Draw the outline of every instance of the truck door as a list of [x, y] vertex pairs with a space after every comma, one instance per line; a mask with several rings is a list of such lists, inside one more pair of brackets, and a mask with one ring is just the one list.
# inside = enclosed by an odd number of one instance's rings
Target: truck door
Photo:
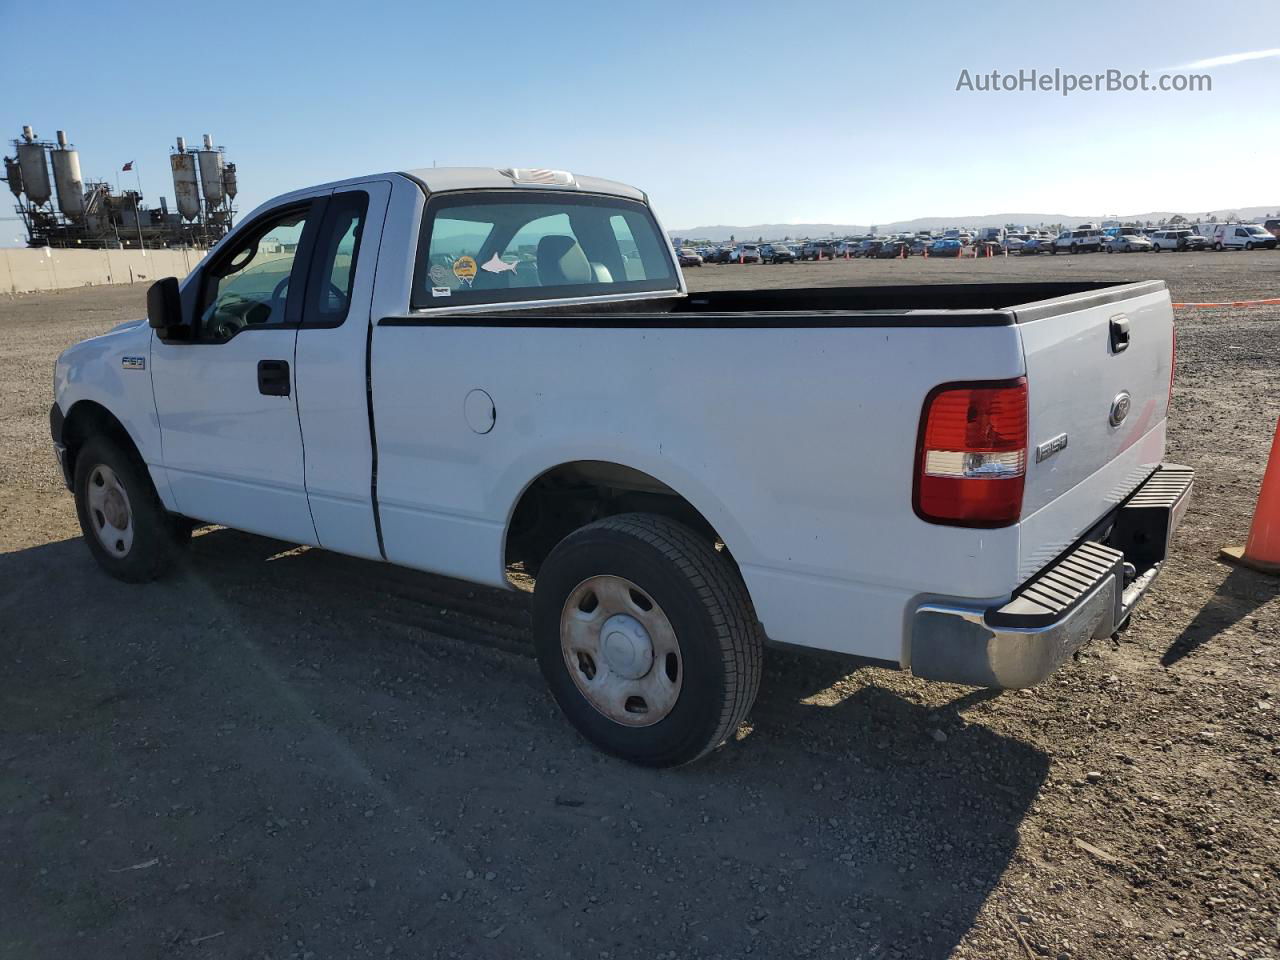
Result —
[[317, 232], [296, 350], [296, 399], [305, 452], [305, 487], [319, 545], [343, 553], [380, 560], [372, 491], [373, 444], [371, 440], [366, 357], [371, 318], [371, 306], [384, 222], [392, 187], [389, 180], [344, 185], [333, 192]]
[[164, 461], [177, 509], [187, 516], [293, 542], [315, 544], [317, 540], [304, 487], [303, 450], [296, 395], [295, 354], [309, 255], [327, 201], [323, 195], [284, 204], [254, 219], [212, 255], [183, 292], [184, 305], [190, 305], [193, 327], [189, 341], [166, 342], [154, 337], [151, 352], [152, 379]]

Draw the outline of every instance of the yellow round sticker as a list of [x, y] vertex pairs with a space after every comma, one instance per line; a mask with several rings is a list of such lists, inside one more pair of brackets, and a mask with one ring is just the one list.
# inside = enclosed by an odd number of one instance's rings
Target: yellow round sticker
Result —
[[455, 276], [469, 286], [475, 277], [478, 269], [476, 260], [470, 256], [461, 256], [453, 262], [452, 269]]

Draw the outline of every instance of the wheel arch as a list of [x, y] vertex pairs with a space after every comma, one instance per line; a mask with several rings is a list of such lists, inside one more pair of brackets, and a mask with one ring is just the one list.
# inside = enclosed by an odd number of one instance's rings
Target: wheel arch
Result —
[[503, 536], [504, 567], [520, 561], [535, 569], [559, 541], [581, 527], [607, 517], [625, 513], [653, 513], [682, 523], [715, 544], [721, 544], [736, 569], [734, 545], [739, 539], [732, 524], [721, 517], [719, 524], [710, 519], [713, 511], [704, 509], [674, 484], [650, 472], [612, 460], [584, 459], [566, 461], [543, 469], [523, 486], [508, 510]]
[[86, 441], [93, 435], [105, 435], [120, 443], [145, 467], [145, 463], [139, 445], [121, 421], [106, 407], [95, 400], [82, 399], [75, 402], [65, 415], [62, 426], [62, 443], [66, 446], [69, 475], [74, 476], [76, 457]]

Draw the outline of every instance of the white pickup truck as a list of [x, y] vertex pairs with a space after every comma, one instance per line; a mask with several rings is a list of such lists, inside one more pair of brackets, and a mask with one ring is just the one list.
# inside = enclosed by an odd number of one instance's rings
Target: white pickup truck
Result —
[[540, 665], [563, 712], [597, 746], [638, 763], [670, 766], [700, 757], [735, 732], [755, 699], [765, 641], [859, 655], [939, 680], [1008, 689], [1040, 682], [1087, 640], [1117, 631], [1159, 571], [1193, 485], [1189, 469], [1162, 463], [1175, 343], [1170, 299], [1163, 282], [934, 285], [687, 293], [673, 250], [639, 189], [555, 171], [454, 168], [383, 174], [300, 190], [264, 204], [220, 243], [184, 282], [161, 280], [148, 291], [148, 317], [71, 347], [57, 359], [50, 430], [91, 553], [112, 576], [139, 582], [170, 572], [197, 521], [499, 587], [519, 565], [534, 578], [534, 633]]

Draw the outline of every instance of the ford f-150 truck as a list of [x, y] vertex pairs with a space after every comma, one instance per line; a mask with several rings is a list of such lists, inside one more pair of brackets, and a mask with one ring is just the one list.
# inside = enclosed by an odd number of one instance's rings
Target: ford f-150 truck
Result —
[[1189, 469], [1162, 463], [1175, 348], [1171, 300], [1162, 282], [929, 285], [688, 293], [671, 246], [641, 191], [615, 182], [547, 170], [451, 168], [376, 175], [296, 191], [264, 204], [216, 246], [186, 280], [154, 283], [143, 319], [71, 347], [56, 362], [51, 434], [89, 549], [108, 574], [136, 583], [170, 572], [195, 524], [213, 524], [502, 588], [516, 569], [533, 576], [533, 628], [539, 664], [564, 714], [595, 745], [640, 764], [673, 765], [698, 758], [733, 734], [754, 701], [765, 641], [860, 655], [933, 679], [1006, 689], [1040, 682], [1085, 642], [1118, 630], [1161, 568], [1193, 483]]

